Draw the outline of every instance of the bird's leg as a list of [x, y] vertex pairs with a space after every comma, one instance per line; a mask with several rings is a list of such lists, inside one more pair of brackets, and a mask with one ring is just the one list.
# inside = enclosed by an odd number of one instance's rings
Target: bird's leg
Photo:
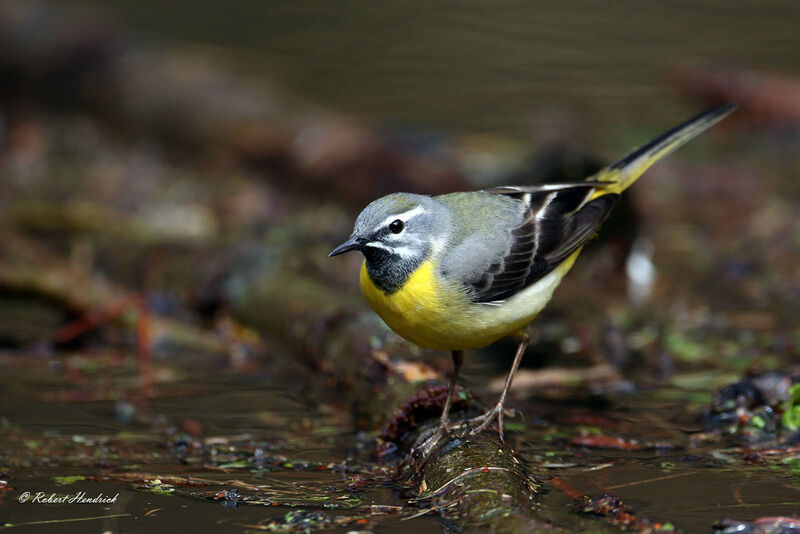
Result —
[[498, 431], [501, 442], [504, 434], [503, 427], [504, 404], [515, 374], [518, 368], [523, 355], [530, 341], [529, 333], [525, 332], [518, 336], [519, 342], [512, 366], [506, 380], [504, 388], [497, 404], [482, 415], [470, 421], [481, 424], [471, 432], [471, 435], [475, 435], [481, 432], [486, 428], [497, 418], [498, 424]]
[[418, 447], [421, 452], [423, 457], [428, 454], [448, 430], [449, 420], [449, 413], [451, 405], [451, 400], [456, 384], [458, 376], [463, 360], [463, 351], [459, 350], [453, 350], [451, 354], [453, 362], [453, 372], [451, 376], [447, 396], [440, 419], [440, 423], [438, 429], [432, 436], [427, 439]]
[[449, 413], [451, 405], [451, 401], [455, 388], [459, 372], [462, 365], [464, 355], [462, 350], [452, 350], [451, 355], [453, 362], [453, 372], [450, 380], [447, 397], [445, 403], [440, 419], [440, 431], [445, 432], [449, 423]]

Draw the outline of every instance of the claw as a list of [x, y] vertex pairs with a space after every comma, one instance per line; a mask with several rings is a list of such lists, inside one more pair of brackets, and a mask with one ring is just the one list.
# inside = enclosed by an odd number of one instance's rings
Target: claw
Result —
[[497, 405], [480, 416], [470, 420], [470, 423], [481, 423], [477, 427], [470, 431], [470, 435], [477, 435], [486, 429], [494, 420], [498, 420], [498, 431], [501, 442], [504, 436], [503, 424], [504, 408], [502, 404], [498, 403]]
[[411, 452], [411, 457], [423, 460], [429, 455], [436, 445], [442, 438], [445, 434], [449, 433], [448, 422], [444, 422], [437, 428], [436, 432], [426, 439], [420, 444], [414, 447]]

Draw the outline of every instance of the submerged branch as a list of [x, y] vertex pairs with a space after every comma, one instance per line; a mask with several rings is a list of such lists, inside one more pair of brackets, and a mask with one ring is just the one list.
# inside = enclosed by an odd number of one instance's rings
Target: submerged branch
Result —
[[[441, 514], [445, 526], [460, 531], [466, 528], [485, 528], [497, 532], [524, 532], [548, 527], [545, 523], [535, 515], [536, 498], [541, 486], [518, 459], [513, 450], [492, 431], [486, 431], [474, 436], [460, 437], [453, 435], [444, 438], [423, 462], [412, 468], [412, 480], [420, 486], [420, 502], [426, 509]], [[435, 430], [438, 421], [434, 420], [421, 428], [410, 442], [416, 445], [431, 431]], [[407, 448], [406, 455], [411, 454]]]

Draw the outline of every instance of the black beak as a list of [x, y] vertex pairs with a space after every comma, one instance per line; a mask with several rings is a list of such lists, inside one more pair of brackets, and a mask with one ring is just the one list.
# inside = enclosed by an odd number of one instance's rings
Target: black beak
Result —
[[335, 248], [330, 252], [329, 257], [337, 255], [353, 250], [360, 250], [363, 248], [361, 242], [355, 237], [351, 236], [349, 239]]

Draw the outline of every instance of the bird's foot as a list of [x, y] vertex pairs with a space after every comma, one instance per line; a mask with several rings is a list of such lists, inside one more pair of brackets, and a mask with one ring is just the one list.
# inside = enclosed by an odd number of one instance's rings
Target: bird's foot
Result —
[[478, 426], [469, 432], [469, 435], [477, 435], [487, 428], [493, 421], [497, 420], [498, 426], [498, 433], [501, 441], [503, 441], [504, 435], [503, 422], [504, 414], [512, 418], [516, 412], [512, 409], [505, 410], [503, 403], [498, 402], [494, 407], [488, 410], [483, 414], [468, 421], [469, 425], [478, 424]]
[[449, 421], [442, 421], [435, 432], [418, 445], [415, 446], [411, 451], [411, 457], [418, 461], [422, 461], [428, 456], [443, 437], [450, 434], [450, 428]]

